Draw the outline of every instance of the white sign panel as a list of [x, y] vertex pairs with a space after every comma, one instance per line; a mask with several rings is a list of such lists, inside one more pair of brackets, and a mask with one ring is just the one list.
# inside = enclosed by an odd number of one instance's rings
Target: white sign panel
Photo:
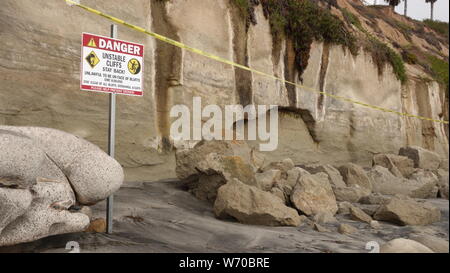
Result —
[[82, 40], [81, 78], [80, 85], [82, 90], [137, 96], [143, 96], [143, 88], [144, 46], [139, 44], [119, 40], [87, 33], [83, 33]]

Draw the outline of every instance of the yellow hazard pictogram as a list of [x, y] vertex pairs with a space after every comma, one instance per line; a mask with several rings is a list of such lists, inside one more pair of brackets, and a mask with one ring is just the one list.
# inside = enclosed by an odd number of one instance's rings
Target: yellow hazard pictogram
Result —
[[88, 44], [89, 47], [93, 47], [97, 48], [97, 46], [95, 42], [94, 38], [91, 38]]
[[141, 70], [141, 66], [140, 62], [136, 59], [132, 58], [128, 63], [128, 69], [130, 73], [134, 75], [139, 74], [139, 73]]
[[100, 61], [100, 60], [97, 56], [93, 50], [91, 53], [90, 52], [86, 58], [85, 58], [86, 60], [93, 69]]

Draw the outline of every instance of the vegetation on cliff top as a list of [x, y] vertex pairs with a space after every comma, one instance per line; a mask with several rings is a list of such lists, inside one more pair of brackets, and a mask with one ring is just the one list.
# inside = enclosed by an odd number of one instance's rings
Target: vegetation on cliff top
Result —
[[321, 8], [314, 2], [307, 0], [261, 0], [265, 15], [269, 19], [271, 30], [275, 40], [286, 37], [292, 41], [296, 55], [295, 60], [296, 67], [301, 75], [308, 65], [309, 57], [311, 46], [314, 40], [332, 44], [336, 44], [341, 45], [350, 50], [353, 54], [357, 54], [358, 49], [356, 43], [356, 39], [347, 29], [342, 21], [331, 13], [329, 10]]
[[[366, 31], [362, 25], [358, 17], [346, 9], [344, 7], [341, 11], [346, 21], [350, 24], [355, 26], [360, 31], [365, 34], [366, 38], [362, 43], [364, 49], [372, 54], [373, 61], [377, 65], [379, 73], [382, 74], [385, 66], [388, 62], [392, 66], [395, 76], [396, 74], [397, 79], [404, 83], [407, 81], [407, 77], [403, 57], [396, 52], [386, 44], [382, 42], [378, 39]], [[405, 53], [405, 56], [409, 57], [408, 61], [413, 61], [414, 57]]]
[[[368, 34], [363, 27], [358, 17], [350, 12], [346, 9], [341, 9], [346, 22], [367, 35], [364, 41], [359, 41], [353, 33], [346, 27], [345, 22], [333, 14], [327, 9], [319, 6], [317, 2], [309, 0], [259, 0], [263, 7], [265, 16], [269, 19], [272, 34], [275, 41], [285, 38], [289, 39], [293, 42], [294, 50], [296, 54], [295, 59], [296, 68], [301, 76], [308, 64], [311, 45], [314, 40], [332, 44], [341, 45], [348, 50], [354, 55], [358, 54], [358, 51], [361, 46], [367, 51], [371, 53], [374, 61], [382, 74], [385, 66], [388, 62], [392, 67], [396, 76], [402, 83], [406, 82], [407, 78], [403, 60], [401, 55], [397, 53], [387, 45], [376, 38]], [[249, 18], [253, 6], [258, 4], [258, 1], [250, 0], [232, 0], [240, 9], [244, 17]]]
[[449, 38], [449, 23], [447, 22], [438, 21], [434, 21], [428, 19], [423, 21], [423, 23], [428, 27], [447, 38], [447, 41]]

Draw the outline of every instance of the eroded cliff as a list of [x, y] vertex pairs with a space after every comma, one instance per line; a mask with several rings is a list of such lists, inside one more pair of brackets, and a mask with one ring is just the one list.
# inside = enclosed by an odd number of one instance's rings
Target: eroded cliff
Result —
[[[359, 0], [318, 1], [319, 6], [340, 18], [347, 31], [359, 41], [372, 41], [366, 37], [374, 37], [406, 60], [408, 56], [415, 60], [407, 61], [403, 75], [390, 61], [379, 62], [370, 46], [381, 44], [356, 44], [358, 49], [356, 53], [342, 45], [317, 39], [311, 44], [307, 66], [299, 69], [296, 52], [289, 35], [274, 37], [272, 16], [265, 11], [265, 1], [197, 0], [130, 0], [126, 4], [115, 0], [101, 1], [86, 0], [82, 3], [208, 52], [317, 90], [395, 110], [448, 121], [448, 88], [422, 60], [434, 57], [448, 62], [448, 40], [420, 23], [393, 13], [388, 8], [364, 6]], [[117, 158], [127, 170], [128, 180], [156, 177], [174, 177], [173, 149], [184, 147], [189, 143], [174, 143], [170, 137], [170, 110], [173, 105], [184, 104], [192, 107], [192, 97], [201, 96], [203, 105], [216, 104], [223, 106], [231, 104], [275, 104], [281, 107], [279, 149], [267, 155], [275, 160], [290, 157], [297, 163], [339, 163], [352, 161], [364, 165], [369, 163], [375, 153], [397, 153], [401, 146], [418, 145], [438, 152], [448, 157], [448, 126], [439, 123], [403, 117], [344, 102], [225, 65], [157, 41], [138, 32], [119, 26], [119, 38], [145, 44], [145, 94], [143, 98], [119, 96], [117, 122]], [[102, 94], [79, 91], [79, 71], [81, 31], [108, 36], [110, 22], [102, 18], [68, 6], [61, 0], [41, 1], [5, 0], [0, 11], [0, 79], [0, 123], [7, 125], [52, 127], [80, 136], [106, 149], [107, 143], [108, 113], [108, 97]], [[250, 3], [243, 8], [239, 3]]]

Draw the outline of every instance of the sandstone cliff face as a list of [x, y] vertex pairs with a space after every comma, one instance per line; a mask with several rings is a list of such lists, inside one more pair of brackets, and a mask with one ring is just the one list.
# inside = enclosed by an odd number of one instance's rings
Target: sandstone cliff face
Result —
[[[339, 101], [240, 70], [170, 46], [137, 32], [119, 26], [119, 38], [145, 44], [145, 94], [143, 98], [119, 96], [117, 103], [117, 158], [127, 170], [144, 171], [157, 177], [174, 177], [172, 146], [181, 147], [187, 143], [172, 143], [170, 136], [170, 108], [176, 104], [185, 104], [192, 107], [192, 97], [201, 96], [203, 104], [276, 104], [281, 106], [279, 149], [267, 156], [275, 159], [290, 157], [297, 163], [323, 162], [337, 164], [350, 161], [368, 165], [375, 152], [397, 153], [399, 148], [406, 145], [418, 145], [448, 156], [448, 138], [445, 126], [441, 124], [402, 117]], [[79, 91], [79, 72], [81, 31], [108, 36], [110, 21], [75, 8], [70, 8], [61, 0], [44, 1], [4, 0], [0, 12], [0, 124], [8, 125], [53, 127], [83, 137], [105, 149], [107, 144], [108, 95]], [[246, 25], [235, 6], [228, 0], [173, 0], [169, 1], [131, 0], [124, 4], [115, 0], [102, 1], [84, 0], [83, 3], [135, 24], [211, 53], [286, 79], [301, 83], [292, 65], [293, 58], [289, 41], [274, 43], [269, 24], [260, 5], [255, 7], [256, 24]], [[409, 82], [403, 86], [387, 65], [381, 75], [370, 55], [361, 50], [357, 56], [352, 55], [341, 47], [315, 42], [312, 47], [309, 64], [302, 77], [304, 86], [383, 107], [438, 119], [448, 119], [446, 100], [446, 88], [433, 81], [422, 81], [424, 72], [414, 66], [408, 66]], [[382, 21], [378, 25], [387, 41], [392, 30], [384, 26]], [[428, 50], [430, 46], [420, 36], [412, 39]], [[359, 11], [349, 6], [349, 1], [338, 1], [339, 5], [346, 6], [360, 16]], [[448, 57], [448, 45], [441, 44], [441, 53]], [[129, 172], [128, 180], [138, 179]]]

